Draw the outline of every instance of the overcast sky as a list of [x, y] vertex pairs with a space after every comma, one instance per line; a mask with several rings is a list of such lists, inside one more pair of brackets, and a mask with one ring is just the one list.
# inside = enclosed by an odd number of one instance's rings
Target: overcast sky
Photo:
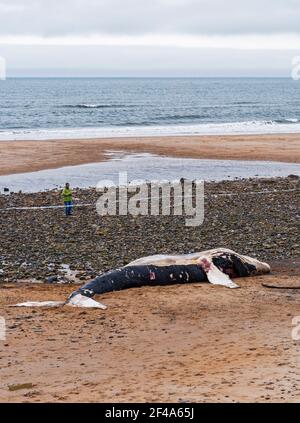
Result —
[[291, 60], [296, 55], [300, 56], [300, 0], [294, 0], [99, 0], [0, 0], [0, 55], [6, 58], [8, 75], [47, 75], [138, 76], [225, 76], [252, 75], [289, 76], [291, 71]]

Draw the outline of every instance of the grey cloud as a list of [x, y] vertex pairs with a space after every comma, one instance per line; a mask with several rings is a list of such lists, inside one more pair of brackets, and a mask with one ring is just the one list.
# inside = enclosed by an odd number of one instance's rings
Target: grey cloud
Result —
[[300, 4], [299, 0], [170, 0], [34, 0], [0, 0], [0, 35], [29, 35], [50, 36], [73, 35], [86, 35], [100, 33], [111, 35], [139, 35], [152, 33], [161, 34], [204, 34], [211, 35], [256, 33], [265, 34], [288, 32], [300, 32]]

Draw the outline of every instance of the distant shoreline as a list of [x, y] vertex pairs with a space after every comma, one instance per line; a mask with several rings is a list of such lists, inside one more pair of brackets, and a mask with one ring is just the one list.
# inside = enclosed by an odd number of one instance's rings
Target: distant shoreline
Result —
[[149, 153], [172, 157], [205, 159], [273, 161], [289, 163], [300, 163], [300, 134], [290, 134], [246, 135], [219, 135], [185, 136], [130, 137], [50, 140], [0, 141], [0, 175], [5, 175], [29, 172], [104, 161], [109, 160], [108, 151], [118, 151], [126, 153]]

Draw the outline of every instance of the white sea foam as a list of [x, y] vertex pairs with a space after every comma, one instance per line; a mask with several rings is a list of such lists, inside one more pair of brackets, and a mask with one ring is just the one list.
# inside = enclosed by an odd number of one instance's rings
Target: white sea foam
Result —
[[239, 134], [265, 134], [300, 133], [300, 123], [298, 119], [294, 118], [288, 118], [281, 121], [251, 121], [239, 122], [217, 123], [212, 123], [185, 125], [164, 125], [134, 126], [100, 127], [72, 128], [32, 129], [0, 130], [0, 140], [36, 140], [59, 139], [72, 139], [104, 137], [110, 138], [117, 137], [128, 137], [186, 135], [221, 135], [226, 134], [230, 135]]

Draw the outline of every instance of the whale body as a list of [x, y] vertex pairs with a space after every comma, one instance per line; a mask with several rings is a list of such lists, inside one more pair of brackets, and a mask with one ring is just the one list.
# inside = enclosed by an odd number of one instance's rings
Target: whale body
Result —
[[[234, 289], [239, 287], [236, 283], [232, 281], [232, 278], [253, 276], [265, 274], [271, 271], [269, 264], [248, 256], [237, 253], [232, 250], [224, 248], [218, 248], [210, 250], [188, 254], [178, 255], [156, 255], [140, 258], [127, 264], [126, 266], [106, 272], [81, 287], [76, 291], [72, 293], [69, 297], [63, 304], [74, 307], [95, 308], [106, 309], [106, 306], [98, 302], [93, 299], [94, 295], [99, 294], [136, 287], [165, 285], [207, 282], [215, 285], [219, 285]], [[39, 303], [28, 302], [14, 305], [17, 306], [47, 306], [47, 302]], [[48, 302], [51, 307], [55, 306], [55, 302]], [[61, 305], [61, 302], [57, 302], [57, 306]]]

